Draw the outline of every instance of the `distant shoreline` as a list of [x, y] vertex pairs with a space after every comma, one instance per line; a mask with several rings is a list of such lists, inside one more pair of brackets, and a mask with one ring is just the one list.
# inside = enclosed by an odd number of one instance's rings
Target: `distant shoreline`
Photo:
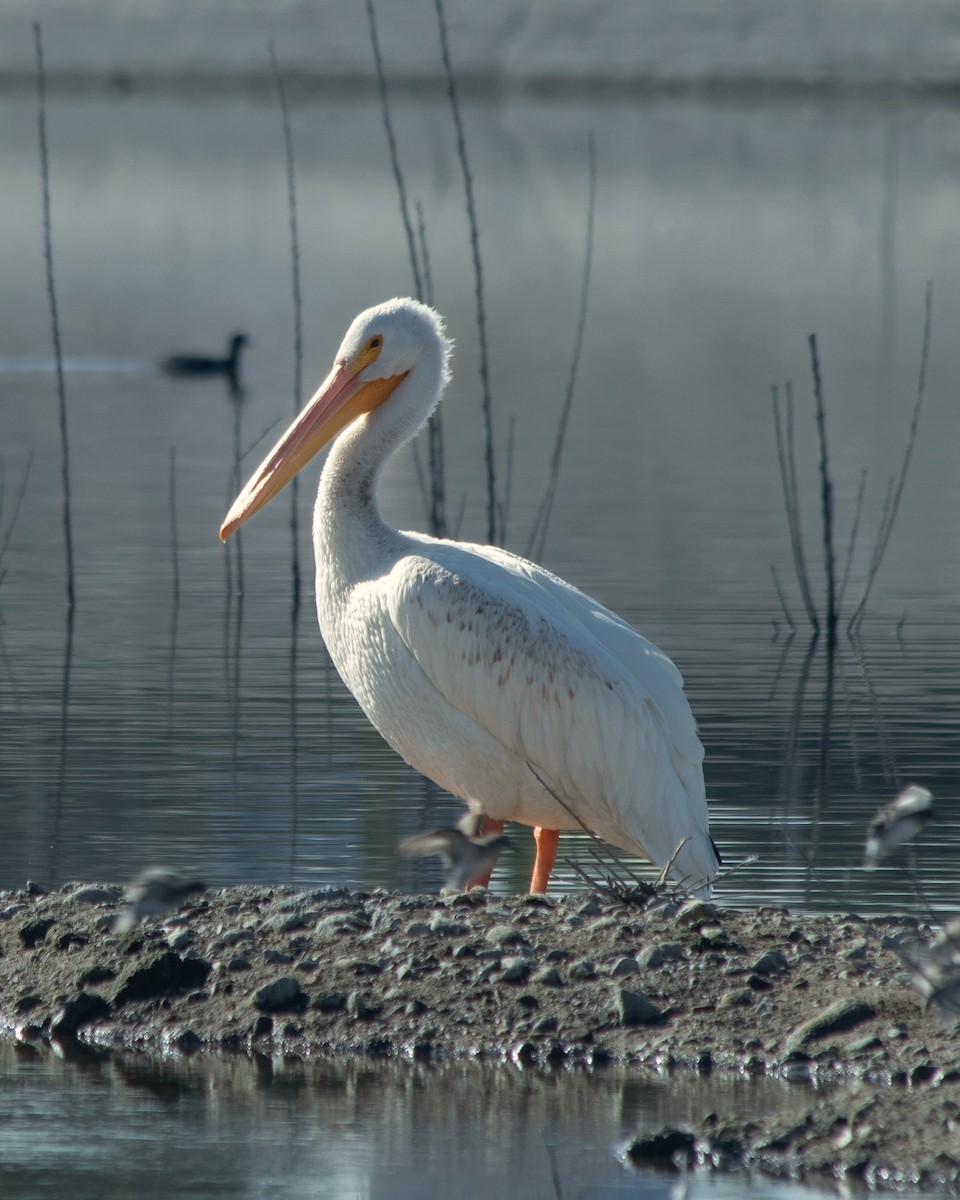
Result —
[[[517, 76], [490, 71], [459, 74], [456, 83], [464, 98], [532, 99], [558, 102], [628, 100], [708, 100], [740, 104], [768, 101], [792, 102], [817, 101], [891, 103], [955, 103], [960, 97], [960, 73], [911, 79], [895, 74], [768, 74], [756, 72], [697, 75], [670, 74], [604, 75], [570, 73]], [[276, 84], [271, 73], [255, 69], [179, 68], [164, 70], [113, 70], [61, 68], [47, 72], [47, 90], [54, 94], [113, 94], [119, 96], [151, 96], [204, 97], [233, 94], [275, 100]], [[284, 71], [284, 82], [292, 98], [338, 97], [377, 98], [378, 83], [375, 76], [360, 72], [312, 72], [294, 67]], [[395, 99], [419, 98], [446, 102], [446, 80], [433, 71], [390, 77], [390, 90]], [[0, 94], [35, 93], [37, 76], [30, 70], [0, 70]]]
[[[443, 0], [453, 68], [460, 91], [554, 97], [703, 95], [739, 97], [784, 96], [952, 97], [957, 95], [960, 40], [954, 0], [721, 0], [605, 0], [604, 5], [584, 5], [581, 0], [490, 0], [481, 7], [464, 0]], [[85, 0], [7, 0], [0, 10], [0, 90], [34, 86], [33, 22], [40, 21], [49, 86], [67, 90], [112, 88], [151, 92], [186, 88], [190, 92], [274, 90], [268, 46], [272, 42], [288, 85], [304, 94], [349, 94], [377, 87], [365, 0], [286, 0], [239, 5], [232, 0], [114, 0], [108, 7]], [[440, 59], [436, 13], [432, 0], [391, 5], [380, 2], [373, 9], [388, 87], [398, 94], [443, 92], [446, 84]]]

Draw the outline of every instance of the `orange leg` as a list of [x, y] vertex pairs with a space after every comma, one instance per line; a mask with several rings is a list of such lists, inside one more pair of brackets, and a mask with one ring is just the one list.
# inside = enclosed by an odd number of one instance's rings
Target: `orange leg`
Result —
[[556, 859], [559, 836], [559, 831], [535, 827], [534, 832], [537, 848], [530, 888], [530, 894], [541, 894], [546, 893], [550, 874]]
[[[505, 825], [504, 820], [497, 820], [484, 816], [478, 832], [480, 836], [492, 833], [502, 833]], [[487, 887], [492, 873], [492, 868], [473, 879], [470, 883], [468, 888]]]

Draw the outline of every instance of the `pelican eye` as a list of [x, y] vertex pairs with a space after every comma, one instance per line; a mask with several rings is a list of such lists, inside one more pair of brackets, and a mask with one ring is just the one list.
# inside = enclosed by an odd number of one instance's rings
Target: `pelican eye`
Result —
[[372, 363], [378, 358], [383, 345], [383, 335], [377, 334], [370, 337], [360, 350], [356, 354], [352, 363], [352, 373], [357, 374]]

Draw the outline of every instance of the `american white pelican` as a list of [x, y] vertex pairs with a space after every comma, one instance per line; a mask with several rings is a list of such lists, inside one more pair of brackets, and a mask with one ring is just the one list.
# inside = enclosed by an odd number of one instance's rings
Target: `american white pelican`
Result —
[[450, 346], [437, 312], [411, 299], [395, 299], [361, 313], [347, 331], [329, 375], [235, 500], [219, 532], [223, 541], [268, 501], [337, 433], [322, 473], [313, 520], [319, 626], [334, 664], [375, 728], [408, 763], [488, 817], [488, 829], [508, 819], [534, 826], [538, 846], [530, 891], [545, 891], [556, 853], [558, 830], [584, 827], [615, 845], [664, 866], [682, 841], [671, 872], [708, 895], [720, 859], [709, 835], [702, 769], [703, 751], [677, 668], [659, 649], [599, 603], [540, 567], [496, 547], [449, 541], [396, 530], [383, 521], [376, 498], [384, 462], [423, 427], [448, 381]]
[[489, 877], [501, 852], [510, 847], [509, 839], [500, 832], [482, 833], [483, 814], [469, 811], [454, 827], [445, 827], [421, 832], [402, 839], [398, 844], [398, 849], [403, 855], [424, 857], [436, 855], [442, 858], [446, 872], [445, 888], [464, 891], [475, 879]]

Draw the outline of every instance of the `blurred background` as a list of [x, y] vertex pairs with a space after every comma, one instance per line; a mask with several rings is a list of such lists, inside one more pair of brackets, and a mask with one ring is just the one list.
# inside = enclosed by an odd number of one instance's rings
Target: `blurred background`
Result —
[[[523, 554], [543, 492], [574, 350], [588, 236], [589, 139], [597, 151], [593, 252], [583, 349], [544, 564], [629, 619], [677, 661], [702, 730], [713, 833], [727, 861], [758, 860], [721, 884], [723, 902], [946, 913], [956, 908], [958, 828], [958, 370], [960, 122], [955, 81], [960, 25], [953, 3], [891, 1], [869, 12], [850, 0], [593, 4], [447, 1], [445, 11], [475, 196], [486, 291], [495, 443], [508, 516], [505, 545]], [[225, 550], [216, 534], [231, 498], [295, 411], [294, 307], [283, 121], [268, 49], [272, 39], [289, 100], [300, 248], [305, 398], [321, 378], [357, 310], [415, 288], [384, 128], [366, 4], [181, 0], [103, 5], [6, 3], [0, 13], [4, 267], [0, 280], [0, 886], [127, 877], [152, 861], [199, 872], [212, 885], [263, 879], [305, 886], [436, 888], [439, 867], [396, 858], [399, 836], [456, 818], [461, 806], [408, 770], [369, 726], [331, 668], [313, 616], [310, 517], [318, 469], [304, 471], [298, 496], [302, 602], [294, 602], [289, 497], [274, 502]], [[448, 513], [460, 538], [485, 539], [485, 502], [475, 289], [463, 181], [432, 2], [376, 8], [388, 99], [406, 190], [422, 214], [434, 299], [458, 347], [444, 414]], [[840, 573], [849, 559], [843, 616], [862, 596], [892, 479], [901, 472], [917, 398], [928, 284], [933, 304], [925, 393], [897, 519], [856, 638], [842, 632], [833, 658], [811, 637], [793, 568], [770, 396], [792, 385], [800, 515], [814, 599], [823, 606], [824, 582], [809, 334], [819, 337]], [[53, 257], [65, 372], [75, 604], [67, 605], [61, 439], [44, 258], [34, 21], [43, 35]], [[868, 874], [860, 868], [868, 819], [908, 781], [931, 788], [940, 818], [915, 845]], [[411, 452], [390, 466], [381, 501], [391, 522], [424, 529], [427, 518]], [[171, 352], [222, 356], [235, 330], [250, 335], [236, 375], [170, 376], [159, 364]], [[493, 880], [504, 891], [526, 887], [533, 842], [521, 832]], [[581, 839], [568, 836], [560, 851], [594, 870]], [[561, 862], [556, 887], [582, 886]]]

